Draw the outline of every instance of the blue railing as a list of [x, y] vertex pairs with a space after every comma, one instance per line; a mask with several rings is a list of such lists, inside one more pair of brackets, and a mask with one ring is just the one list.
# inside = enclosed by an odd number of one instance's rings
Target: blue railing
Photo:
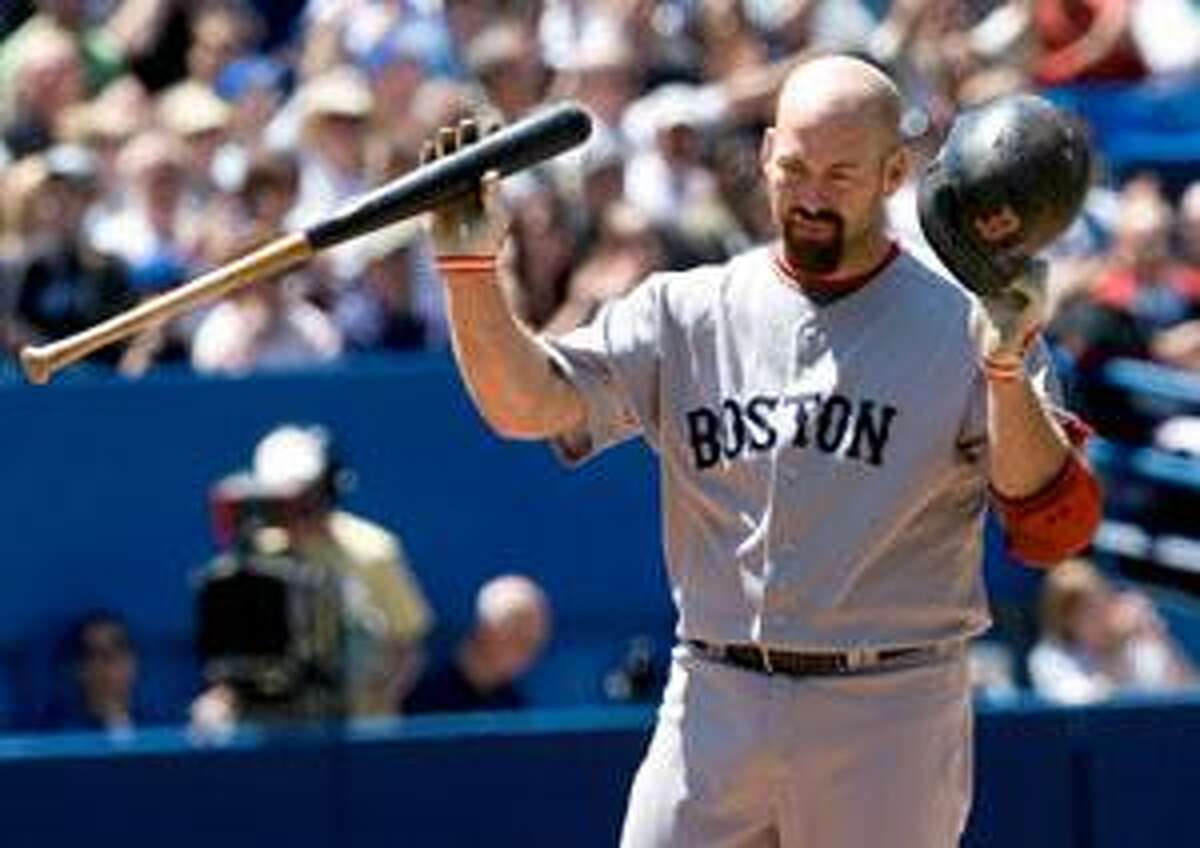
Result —
[[[5, 848], [105, 845], [237, 846], [287, 845], [291, 848], [351, 848], [377, 846], [615, 846], [628, 787], [648, 739], [653, 714], [647, 709], [592, 709], [462, 718], [431, 718], [365, 726], [275, 732], [244, 730], [221, 744], [197, 744], [182, 731], [158, 730], [115, 739], [90, 734], [0, 739], [0, 805]], [[1141, 699], [1067, 711], [1027, 701], [980, 707], [977, 724], [976, 801], [965, 845], [971, 848], [1127, 848], [1144, 845], [1165, 848], [1195, 844], [1194, 785], [1200, 754], [1200, 698]]]

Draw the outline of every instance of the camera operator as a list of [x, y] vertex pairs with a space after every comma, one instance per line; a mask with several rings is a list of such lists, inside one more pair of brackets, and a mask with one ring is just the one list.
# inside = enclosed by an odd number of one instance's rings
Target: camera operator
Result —
[[391, 715], [415, 680], [423, 662], [423, 640], [431, 624], [431, 613], [397, 536], [380, 526], [337, 507], [348, 476], [332, 458], [328, 435], [321, 429], [285, 425], [270, 432], [255, 447], [252, 472], [223, 478], [213, 491], [214, 523], [225, 550], [205, 569], [199, 594], [200, 646], [209, 687], [192, 705], [192, 722], [199, 729], [216, 729], [244, 719], [361, 717]]

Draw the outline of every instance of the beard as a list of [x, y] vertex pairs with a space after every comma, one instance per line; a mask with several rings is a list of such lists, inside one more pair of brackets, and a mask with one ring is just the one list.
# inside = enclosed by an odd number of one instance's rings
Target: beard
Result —
[[[836, 270], [841, 264], [845, 248], [845, 224], [843, 218], [835, 212], [825, 210], [813, 213], [800, 209], [789, 214], [782, 222], [781, 229], [784, 251], [789, 264], [794, 270], [817, 274], [829, 274]], [[801, 231], [805, 224], [827, 225], [830, 234], [823, 238], [817, 238]]]

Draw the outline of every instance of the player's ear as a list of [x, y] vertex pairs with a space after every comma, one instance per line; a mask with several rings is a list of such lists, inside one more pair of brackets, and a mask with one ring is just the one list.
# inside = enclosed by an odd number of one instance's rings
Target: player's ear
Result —
[[762, 141], [760, 147], [760, 168], [765, 175], [773, 154], [775, 139], [775, 127], [768, 127], [764, 132]]
[[899, 145], [885, 160], [883, 170], [883, 191], [886, 196], [890, 196], [902, 186], [907, 179], [911, 166], [911, 159], [907, 146]]

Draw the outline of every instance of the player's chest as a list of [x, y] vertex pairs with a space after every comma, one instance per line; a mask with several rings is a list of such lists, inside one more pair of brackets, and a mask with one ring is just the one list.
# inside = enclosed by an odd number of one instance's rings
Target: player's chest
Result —
[[663, 400], [683, 458], [697, 472], [777, 458], [789, 464], [814, 465], [861, 477], [898, 462], [951, 452], [970, 392], [967, 353], [935, 337], [888, 332], [883, 322], [788, 321], [770, 315], [753, 328], [725, 326], [705, 338], [678, 339], [685, 348], [676, 359], [687, 365], [664, 375]]

